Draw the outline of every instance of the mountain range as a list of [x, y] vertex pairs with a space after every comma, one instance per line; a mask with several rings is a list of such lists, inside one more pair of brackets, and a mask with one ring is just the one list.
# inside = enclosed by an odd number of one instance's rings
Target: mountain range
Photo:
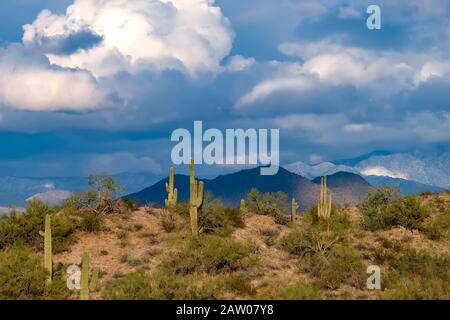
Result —
[[[295, 188], [300, 188], [305, 195], [306, 203], [315, 197], [317, 177], [324, 176], [332, 176], [337, 180], [342, 172], [350, 173], [349, 177], [358, 177], [365, 180], [365, 184], [361, 182], [358, 188], [353, 190], [354, 196], [342, 194], [338, 197], [347, 200], [351, 203], [359, 200], [366, 190], [367, 185], [378, 186], [395, 186], [399, 188], [402, 194], [416, 194], [427, 191], [440, 192], [450, 186], [450, 152], [446, 151], [437, 154], [425, 153], [393, 153], [386, 151], [376, 151], [369, 154], [347, 159], [310, 165], [299, 161], [282, 166], [287, 170], [282, 170], [278, 175], [264, 179], [256, 174], [256, 169], [247, 170], [219, 176], [213, 179], [207, 179], [207, 185], [213, 193], [223, 198], [225, 202], [235, 204], [250, 187], [256, 187], [263, 191], [283, 191], [290, 195], [297, 194]], [[87, 184], [87, 177], [20, 177], [0, 176], [0, 207], [25, 207], [27, 199], [35, 197], [51, 204], [62, 200], [70, 193], [86, 190]], [[143, 194], [145, 190], [161, 182], [163, 176], [146, 173], [123, 173], [114, 176], [120, 179], [120, 184], [125, 187], [125, 191], [120, 195], [133, 194]], [[165, 194], [164, 188], [155, 187], [156, 196], [149, 200], [164, 199]], [[349, 192], [348, 186], [341, 191], [334, 185], [335, 193], [342, 193]], [[189, 191], [180, 189], [180, 195], [185, 195]], [[180, 182], [189, 177], [179, 175]], [[330, 186], [334, 182], [329, 180]]]
[[[237, 207], [241, 199], [245, 198], [248, 193], [252, 188], [256, 188], [261, 192], [276, 192], [280, 191], [286, 193], [289, 198], [295, 197], [299, 203], [301, 209], [305, 209], [317, 201], [320, 191], [320, 181], [318, 179], [311, 181], [301, 176], [291, 172], [281, 167], [276, 175], [268, 176], [260, 175], [260, 168], [253, 168], [226, 175], [219, 176], [213, 179], [204, 179], [205, 187], [205, 191], [211, 191], [215, 197], [219, 198], [227, 205]], [[334, 202], [340, 204], [356, 204], [362, 201], [365, 197], [371, 186], [361, 177], [352, 173], [343, 172], [339, 172], [328, 177], [328, 185], [332, 192]], [[155, 204], [162, 205], [167, 195], [165, 187], [168, 177], [145, 189], [129, 195], [125, 197], [136, 200], [142, 204]], [[175, 175], [175, 187], [178, 188], [178, 199], [182, 201], [188, 200], [189, 196], [189, 176], [183, 175]]]

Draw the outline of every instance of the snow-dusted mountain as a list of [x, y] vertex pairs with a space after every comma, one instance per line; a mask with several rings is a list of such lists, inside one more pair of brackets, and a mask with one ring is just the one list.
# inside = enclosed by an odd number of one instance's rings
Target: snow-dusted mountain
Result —
[[310, 179], [320, 176], [332, 174], [341, 171], [355, 173], [365, 176], [375, 176], [392, 178], [418, 182], [425, 185], [433, 186], [437, 186], [441, 188], [446, 188], [450, 187], [450, 152], [443, 152], [439, 154], [415, 153], [399, 153], [375, 152], [368, 155], [359, 157], [353, 159], [338, 161], [336, 163], [326, 162], [311, 166], [301, 162], [297, 162], [284, 166], [287, 170], [304, 176]]
[[302, 162], [298, 161], [285, 166], [283, 167], [291, 172], [302, 176], [312, 180], [313, 179], [320, 176], [331, 175], [338, 172], [348, 172], [358, 174], [360, 173], [356, 169], [349, 166], [343, 165], [336, 165], [330, 162], [324, 162], [319, 164], [313, 165], [309, 165]]
[[362, 175], [387, 176], [393, 178], [397, 178], [415, 181], [425, 184], [446, 188], [450, 186], [450, 153], [446, 153], [436, 156], [427, 155], [423, 156], [404, 153], [399, 153], [383, 156], [377, 156], [371, 157], [358, 163], [355, 167]]

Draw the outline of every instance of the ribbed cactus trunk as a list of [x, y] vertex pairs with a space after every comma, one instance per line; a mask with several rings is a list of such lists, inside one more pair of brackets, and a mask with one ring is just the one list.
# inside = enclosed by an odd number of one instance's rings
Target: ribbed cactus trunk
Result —
[[48, 277], [47, 281], [50, 282], [52, 281], [52, 239], [51, 220], [51, 216], [46, 214], [45, 221], [44, 246], [44, 266], [48, 273]]
[[166, 190], [168, 194], [168, 196], [166, 200], [165, 199], [165, 204], [166, 208], [172, 208], [176, 205], [178, 192], [177, 188], [174, 188], [174, 169], [172, 166], [170, 169], [169, 176], [169, 180], [168, 184], [166, 181]]
[[191, 160], [190, 167], [190, 213], [191, 227], [192, 235], [197, 236], [199, 232], [198, 227], [198, 208], [200, 208], [202, 204], [203, 200], [204, 185], [203, 181], [198, 182], [195, 178], [195, 173], [194, 162], [195, 161]]
[[239, 209], [242, 216], [245, 217], [247, 214], [247, 209], [246, 205], [245, 200], [242, 199], [240, 202], [240, 207]]
[[318, 215], [319, 217], [327, 220], [330, 218], [331, 214], [332, 203], [332, 199], [331, 192], [328, 197], [328, 195], [327, 191], [326, 176], [325, 176], [321, 178], [321, 185], [320, 196], [318, 202]]
[[296, 202], [295, 198], [292, 199], [291, 208], [291, 219], [293, 224], [295, 224], [297, 220], [297, 211], [298, 207], [299, 207], [297, 202]]
[[81, 283], [80, 296], [80, 300], [89, 300], [90, 298], [90, 292], [96, 291], [99, 275], [99, 269], [95, 267], [92, 277], [91, 281], [89, 283], [89, 266], [90, 260], [89, 255], [88, 253], [84, 253], [82, 259], [82, 264]]
[[81, 283], [80, 296], [80, 300], [89, 300], [89, 257], [88, 253], [83, 253], [82, 264]]

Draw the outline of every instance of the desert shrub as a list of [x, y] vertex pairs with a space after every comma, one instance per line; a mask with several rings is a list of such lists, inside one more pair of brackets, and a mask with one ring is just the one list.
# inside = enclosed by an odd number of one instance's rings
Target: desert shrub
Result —
[[122, 200], [126, 205], [130, 211], [134, 211], [138, 209], [139, 209], [140, 205], [138, 201], [134, 199], [130, 198], [122, 198]]
[[[271, 216], [275, 218], [277, 223], [284, 224], [289, 223], [288, 210], [288, 199], [286, 194], [282, 192], [266, 193], [260, 193], [257, 189], [253, 188], [249, 193], [247, 197], [246, 203], [247, 209], [255, 214]], [[282, 218], [286, 216], [286, 219]]]
[[43, 249], [43, 239], [39, 232], [45, 230], [45, 216], [49, 213], [52, 217], [52, 230], [53, 252], [57, 253], [68, 249], [75, 239], [76, 224], [73, 217], [73, 213], [69, 207], [62, 209], [58, 211], [39, 201], [33, 200], [28, 203], [25, 212], [21, 214], [13, 214], [8, 218], [0, 221], [0, 249], [21, 244], [28, 245], [39, 250]]
[[304, 224], [316, 229], [323, 230], [330, 230], [334, 232], [345, 232], [352, 227], [352, 222], [346, 210], [332, 204], [330, 218], [326, 220], [318, 217], [317, 210], [317, 203], [307, 209], [303, 217]]
[[426, 228], [426, 232], [429, 238], [433, 240], [447, 239], [450, 238], [450, 211], [446, 211], [448, 212], [441, 213], [439, 214], [431, 220], [428, 224]]
[[395, 189], [385, 187], [371, 191], [366, 199], [361, 206], [361, 211], [363, 215], [363, 226], [369, 230], [386, 229], [391, 227], [402, 226], [410, 230], [422, 228], [423, 223], [428, 214], [426, 210], [422, 205], [419, 197], [413, 196], [398, 197], [398, 195]]
[[251, 279], [248, 275], [241, 273], [237, 273], [235, 274], [231, 274], [225, 277], [224, 284], [225, 284], [225, 288], [235, 293], [246, 296], [250, 296], [255, 295], [256, 291], [254, 287], [251, 283]]
[[446, 255], [434, 255], [424, 251], [417, 251], [410, 248], [404, 248], [401, 250], [397, 250], [395, 255], [393, 255], [387, 275], [384, 280], [386, 292], [383, 297], [393, 299], [450, 299], [450, 256]]
[[281, 239], [280, 244], [281, 248], [289, 253], [298, 255], [302, 256], [307, 255], [313, 255], [319, 253], [324, 253], [328, 251], [340, 240], [339, 236], [331, 232], [319, 230], [315, 228], [296, 228], [287, 235]]
[[61, 278], [59, 270], [55, 270], [54, 279], [51, 284], [46, 284], [47, 272], [43, 266], [43, 257], [37, 255], [33, 255], [29, 250], [23, 247], [12, 247], [0, 253], [0, 300], [5, 300], [9, 299], [20, 300], [53, 299], [60, 299], [67, 298], [68, 291], [64, 282]]
[[102, 222], [102, 218], [99, 214], [92, 212], [84, 212], [82, 215], [80, 223], [80, 229], [84, 231], [93, 233], [101, 231], [103, 223]]
[[354, 249], [354, 248], [338, 245], [331, 248], [328, 252], [319, 254], [305, 256], [301, 263], [301, 269], [309, 273], [313, 276], [317, 278], [317, 282], [321, 287], [329, 289], [337, 289], [343, 284], [351, 285], [355, 287], [362, 288], [366, 278], [365, 270], [362, 258], [358, 250]]
[[198, 279], [194, 279], [191, 277], [185, 277], [170, 275], [170, 276], [163, 273], [157, 273], [151, 276], [142, 271], [137, 271], [111, 281], [107, 286], [104, 292], [104, 298], [114, 300], [204, 300], [219, 299], [221, 290], [220, 285], [214, 281], [209, 281], [205, 283], [201, 283]]
[[199, 227], [202, 232], [208, 234], [217, 234], [228, 235], [236, 228], [241, 228], [245, 226], [245, 222], [243, 216], [237, 209], [225, 207], [221, 201], [214, 198], [212, 194], [208, 192], [205, 196], [205, 200], [203, 206], [199, 212], [198, 216], [199, 222]]
[[181, 216], [188, 217], [189, 217], [189, 202], [187, 201], [178, 201], [174, 207], [170, 209], [173, 211], [173, 212]]
[[381, 227], [386, 228], [394, 226], [401, 226], [406, 228], [410, 230], [417, 229], [421, 229], [424, 221], [428, 214], [427, 210], [422, 206], [421, 201], [418, 197], [412, 196], [407, 196], [398, 199], [392, 203], [388, 205], [382, 210], [381, 219]]
[[249, 267], [250, 263], [250, 256], [254, 250], [253, 246], [247, 244], [243, 244], [230, 239], [211, 235], [205, 235], [200, 237], [190, 239], [186, 245], [180, 251], [173, 254], [163, 262], [162, 267], [171, 274], [181, 275], [185, 275], [197, 272], [203, 272], [213, 274], [239, 270]]
[[103, 214], [107, 214], [115, 212], [121, 213], [130, 211], [127, 203], [118, 196], [125, 189], [119, 185], [119, 179], [105, 174], [101, 174], [99, 175], [91, 175], [88, 179], [88, 186], [87, 190], [76, 194], [66, 201], [67, 203], [75, 207], [78, 211], [85, 212], [92, 212], [100, 215]]
[[264, 229], [261, 229], [259, 233], [263, 240], [266, 245], [271, 246], [275, 245], [280, 232], [278, 229], [272, 228], [268, 228]]
[[160, 224], [164, 231], [169, 232], [173, 232], [177, 227], [176, 215], [172, 212], [168, 210], [164, 209], [161, 209], [160, 216]]
[[363, 215], [363, 227], [369, 230], [374, 230], [380, 228], [381, 224], [381, 211], [390, 203], [394, 201], [400, 197], [400, 193], [398, 188], [386, 187], [379, 187], [369, 191], [368, 195], [360, 207], [361, 211]]
[[281, 299], [288, 300], [323, 300], [323, 294], [321, 288], [315, 284], [309, 283], [305, 283], [301, 282], [287, 286], [280, 294]]

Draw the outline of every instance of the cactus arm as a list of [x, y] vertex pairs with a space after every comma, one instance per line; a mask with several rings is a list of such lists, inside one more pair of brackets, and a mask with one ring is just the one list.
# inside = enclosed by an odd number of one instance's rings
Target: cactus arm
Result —
[[99, 275], [99, 268], [95, 268], [93, 273], [92, 276], [91, 281], [89, 287], [89, 291], [93, 292], [97, 290], [98, 279]]

